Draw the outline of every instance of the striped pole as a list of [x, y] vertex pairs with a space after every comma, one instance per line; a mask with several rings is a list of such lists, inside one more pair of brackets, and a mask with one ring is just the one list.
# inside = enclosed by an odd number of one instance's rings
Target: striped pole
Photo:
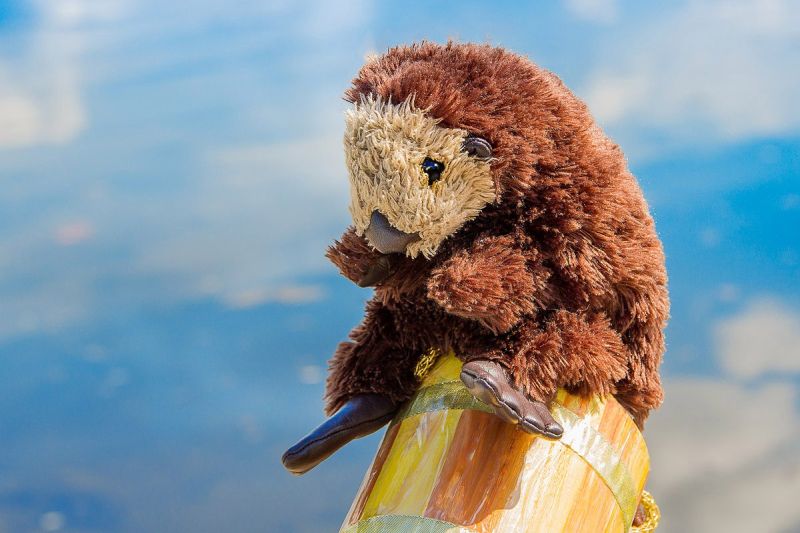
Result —
[[649, 469], [649, 458], [644, 438], [626, 411], [611, 397], [579, 397], [560, 390], [550, 412], [564, 428], [564, 435], [559, 441], [550, 441], [523, 432], [493, 415], [491, 407], [474, 398], [459, 380], [461, 363], [452, 353], [439, 357], [421, 381], [420, 389], [392, 421], [340, 531], [347, 533], [394, 532], [438, 533], [443, 532], [629, 532]]

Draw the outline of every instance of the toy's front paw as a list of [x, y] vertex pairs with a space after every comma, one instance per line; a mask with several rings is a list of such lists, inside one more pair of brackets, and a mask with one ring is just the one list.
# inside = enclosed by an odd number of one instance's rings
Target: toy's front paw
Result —
[[563, 428], [555, 421], [544, 403], [530, 400], [512, 386], [504, 369], [499, 364], [489, 361], [479, 360], [466, 363], [462, 368], [461, 379], [471, 394], [483, 402], [493, 406], [496, 414], [508, 422], [519, 425], [520, 429], [529, 433], [537, 434], [552, 439], [559, 439], [563, 433]]
[[427, 282], [428, 297], [450, 314], [477, 321], [495, 334], [506, 332], [519, 323], [523, 316], [534, 311], [534, 297], [537, 287], [534, 277], [528, 267], [524, 255], [515, 247], [513, 237], [499, 237], [481, 240], [473, 245], [471, 249], [459, 251], [433, 270]]
[[302, 474], [312, 469], [344, 445], [352, 440], [371, 434], [391, 420], [398, 406], [387, 397], [379, 394], [364, 394], [352, 398], [331, 417], [284, 453], [282, 460], [284, 467], [294, 474]]

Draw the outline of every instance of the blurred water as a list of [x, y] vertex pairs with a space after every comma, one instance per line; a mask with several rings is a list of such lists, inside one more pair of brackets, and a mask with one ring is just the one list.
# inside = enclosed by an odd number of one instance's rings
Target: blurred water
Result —
[[[0, 376], [0, 531], [333, 531], [342, 520], [380, 436], [353, 443], [307, 476], [292, 478], [278, 464], [283, 449], [320, 421], [325, 360], [360, 318], [369, 291], [351, 286], [324, 262], [324, 248], [347, 226], [347, 189], [341, 153], [342, 92], [368, 52], [427, 36], [441, 41], [451, 36], [504, 43], [557, 71], [592, 107], [626, 152], [651, 204], [667, 252], [673, 306], [664, 371], [668, 401], [647, 430], [653, 458], [653, 489], [665, 515], [664, 531], [797, 530], [800, 517], [784, 499], [800, 490], [798, 390], [800, 367], [800, 130], [795, 71], [785, 66], [799, 39], [781, 2], [768, 9], [744, 2], [735, 9], [713, 2], [655, 8], [606, 2], [527, 7], [499, 2], [491, 11], [475, 1], [451, 7], [407, 2], [404, 8], [368, 3], [176, 2], [63, 0], [58, 2], [0, 2]], [[708, 38], [727, 46], [675, 49], [685, 63], [663, 61], [661, 46], [678, 32], [693, 44], [705, 36], [681, 30], [706, 26]], [[733, 404], [770, 428], [757, 437], [744, 431]], [[630, 89], [619, 102], [601, 89], [610, 72], [616, 88]], [[762, 104], [747, 96], [754, 69], [760, 72]], [[677, 80], [667, 95], [654, 64]], [[727, 512], [743, 499], [758, 502], [759, 509]], [[628, 38], [642, 44], [642, 56], [626, 56]], [[742, 38], [754, 55], [736, 53]], [[731, 86], [716, 98], [705, 89]]]

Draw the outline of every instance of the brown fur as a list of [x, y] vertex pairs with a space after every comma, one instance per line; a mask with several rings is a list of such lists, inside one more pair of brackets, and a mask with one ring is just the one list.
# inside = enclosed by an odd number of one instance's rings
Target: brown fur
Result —
[[[432, 260], [403, 258], [397, 273], [377, 287], [363, 322], [338, 349], [331, 361], [326, 396], [328, 413], [334, 411], [353, 395], [366, 392], [386, 393], [398, 402], [407, 399], [418, 385], [412, 371], [420, 354], [431, 347], [454, 350], [463, 360], [492, 359], [507, 367], [519, 387], [533, 399], [550, 401], [560, 386], [584, 393], [615, 394], [640, 425], [662, 398], [658, 369], [664, 348], [663, 332], [669, 308], [662, 248], [639, 187], [627, 168], [621, 150], [603, 135], [586, 108], [554, 75], [511, 52], [485, 45], [425, 43], [392, 49], [364, 66], [345, 95], [351, 102], [370, 94], [398, 103], [413, 95], [415, 104], [446, 127], [459, 127], [489, 140], [495, 149], [492, 167], [498, 199], [444, 242]], [[350, 230], [329, 251], [328, 256], [348, 278], [358, 281], [378, 253]]]

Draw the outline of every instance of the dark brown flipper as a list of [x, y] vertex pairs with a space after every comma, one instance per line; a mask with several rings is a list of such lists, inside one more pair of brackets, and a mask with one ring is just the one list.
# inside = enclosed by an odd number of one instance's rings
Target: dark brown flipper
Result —
[[374, 287], [390, 277], [396, 270], [398, 265], [402, 259], [401, 254], [389, 254], [380, 256], [368, 267], [366, 273], [357, 283], [361, 287]]
[[377, 394], [356, 395], [345, 404], [331, 417], [284, 453], [282, 460], [284, 467], [294, 474], [300, 475], [312, 469], [350, 441], [373, 433], [391, 420], [398, 407], [388, 397]]
[[559, 439], [563, 433], [563, 428], [555, 421], [544, 403], [530, 400], [510, 384], [505, 370], [498, 364], [490, 361], [477, 360], [466, 363], [463, 367], [461, 373], [461, 379], [467, 388], [474, 396], [482, 401], [495, 407], [496, 414], [508, 422], [514, 424], [518, 424], [521, 430], [529, 433], [536, 434], [552, 439]]

